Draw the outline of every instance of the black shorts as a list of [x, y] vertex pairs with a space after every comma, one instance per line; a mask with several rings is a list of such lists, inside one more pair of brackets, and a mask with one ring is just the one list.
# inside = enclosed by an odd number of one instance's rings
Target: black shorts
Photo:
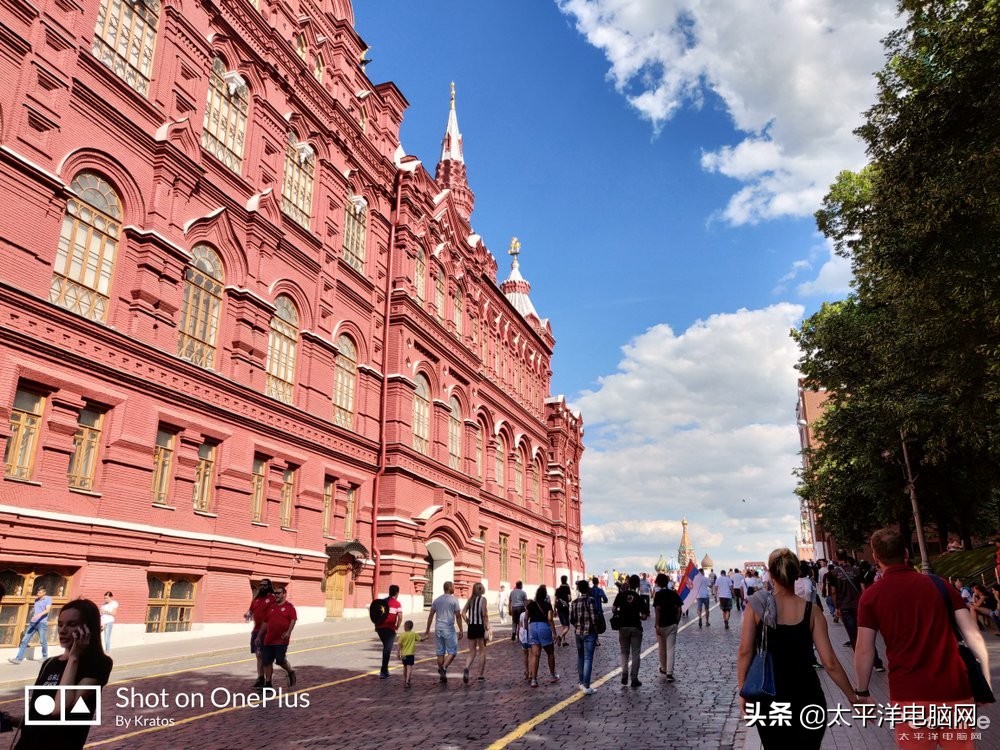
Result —
[[561, 626], [570, 626], [569, 615], [569, 610], [568, 606], [564, 608], [557, 609], [558, 619]]
[[467, 636], [470, 640], [485, 639], [485, 624], [468, 624]]
[[415, 655], [407, 655], [402, 657], [402, 664], [405, 666], [411, 666], [415, 664]]
[[262, 659], [265, 666], [273, 665], [275, 662], [282, 663], [286, 661], [286, 655], [289, 644], [275, 644], [271, 645], [262, 645]]
[[732, 598], [728, 598], [720, 597], [718, 601], [719, 601], [721, 611], [732, 611]]

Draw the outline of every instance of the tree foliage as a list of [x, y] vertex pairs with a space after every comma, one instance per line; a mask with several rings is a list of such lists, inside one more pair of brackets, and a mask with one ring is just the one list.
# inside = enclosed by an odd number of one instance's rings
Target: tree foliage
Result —
[[[845, 538], [855, 526], [899, 521], [900, 479], [895, 461], [901, 439], [905, 439], [917, 463], [918, 485], [927, 521], [967, 536], [996, 529], [1000, 458], [1000, 32], [1000, 0], [902, 0], [899, 7], [906, 25], [886, 38], [887, 63], [878, 75], [878, 98], [857, 132], [867, 143], [871, 164], [859, 173], [842, 172], [816, 215], [818, 227], [852, 263], [856, 290], [847, 301], [826, 306], [793, 333], [803, 352], [800, 367], [809, 385], [835, 393], [818, 435], [824, 444], [810, 458], [799, 493], [826, 508], [827, 526], [842, 523]], [[850, 521], [833, 520], [844, 513]]]

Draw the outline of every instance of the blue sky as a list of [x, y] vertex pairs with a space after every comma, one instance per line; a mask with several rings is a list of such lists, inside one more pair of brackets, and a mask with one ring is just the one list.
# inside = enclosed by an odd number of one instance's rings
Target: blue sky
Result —
[[522, 241], [521, 267], [539, 315], [550, 318], [557, 341], [552, 388], [584, 412], [587, 452], [582, 469], [586, 559], [591, 569], [649, 569], [660, 554], [675, 555], [685, 516], [699, 557], [708, 552], [720, 568], [764, 558], [775, 546], [794, 546], [797, 512], [792, 471], [799, 463], [795, 419], [795, 349], [786, 332], [824, 300], [844, 297], [850, 273], [815, 230], [812, 215], [837, 171], [863, 166], [864, 147], [851, 133], [874, 98], [873, 73], [884, 59], [879, 41], [897, 22], [893, 3], [882, 0], [820, 0], [794, 7], [776, 0], [751, 5], [734, 0], [507, 0], [500, 2], [380, 0], [355, 3], [355, 28], [370, 47], [367, 73], [373, 82], [394, 81], [410, 102], [401, 133], [402, 146], [434, 173], [448, 112], [450, 83], [454, 80], [469, 183], [477, 198], [471, 224], [499, 260], [501, 281], [509, 270], [508, 243], [514, 234]]

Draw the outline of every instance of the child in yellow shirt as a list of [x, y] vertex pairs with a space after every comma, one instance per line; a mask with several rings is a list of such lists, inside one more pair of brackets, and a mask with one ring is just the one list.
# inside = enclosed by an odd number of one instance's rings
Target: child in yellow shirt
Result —
[[415, 661], [415, 648], [417, 642], [423, 640], [419, 634], [413, 631], [414, 624], [412, 620], [407, 620], [404, 624], [404, 632], [398, 637], [398, 652], [403, 665], [404, 673], [404, 688], [410, 688], [413, 668]]

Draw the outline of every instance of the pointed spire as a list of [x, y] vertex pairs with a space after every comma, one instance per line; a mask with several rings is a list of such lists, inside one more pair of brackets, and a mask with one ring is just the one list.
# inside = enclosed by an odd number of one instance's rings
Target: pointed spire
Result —
[[520, 274], [518, 258], [520, 251], [521, 245], [517, 237], [512, 237], [509, 252], [512, 257], [511, 271], [506, 281], [501, 284], [501, 290], [522, 316], [526, 318], [530, 314], [539, 317], [529, 297], [531, 286]]
[[455, 84], [453, 81], [450, 86], [451, 90], [450, 99], [450, 107], [445, 136], [442, 142], [442, 149], [440, 161], [444, 162], [450, 160], [464, 163], [462, 148], [462, 136], [458, 127], [456, 110], [455, 105]]
[[678, 564], [681, 570], [685, 569], [689, 561], [695, 560], [694, 550], [691, 545], [688, 533], [688, 523], [685, 516], [682, 519], [682, 535], [680, 545], [678, 551]]
[[474, 196], [467, 182], [463, 151], [463, 141], [458, 126], [455, 102], [455, 83], [451, 82], [450, 106], [446, 130], [442, 143], [441, 157], [436, 170], [435, 179], [442, 188], [450, 190], [456, 207], [461, 215], [468, 221], [474, 208]]

